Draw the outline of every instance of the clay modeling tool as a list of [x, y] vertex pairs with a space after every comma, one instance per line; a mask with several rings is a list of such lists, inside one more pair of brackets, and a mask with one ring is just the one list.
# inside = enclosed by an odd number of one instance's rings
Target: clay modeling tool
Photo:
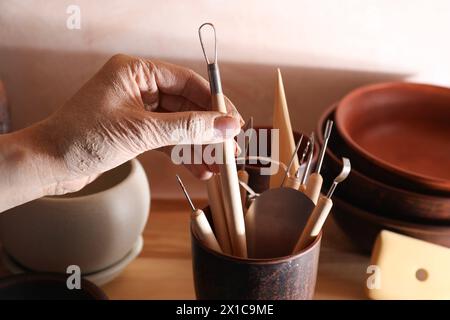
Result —
[[[239, 181], [241, 187], [245, 189], [248, 194], [248, 207], [253, 203], [256, 198], [260, 196], [260, 194], [255, 192], [248, 184], [241, 181]], [[245, 216], [247, 212], [246, 210], [244, 216]]]
[[305, 172], [306, 166], [305, 160], [307, 155], [309, 154], [310, 142], [308, 138], [307, 144], [305, 148], [299, 161], [300, 166], [296, 173], [296, 177], [298, 175], [300, 179], [300, 184], [301, 182], [301, 178], [304, 172]]
[[305, 190], [306, 195], [310, 197], [311, 200], [315, 203], [317, 203], [321, 190], [323, 182], [323, 179], [320, 172], [324, 157], [328, 142], [330, 137], [333, 124], [333, 120], [328, 120], [326, 124], [324, 135], [324, 141], [320, 151], [317, 164], [314, 172], [310, 176], [306, 185], [306, 192]]
[[[299, 140], [292, 155], [288, 165], [285, 171], [280, 187], [284, 186], [286, 180], [288, 176], [292, 176], [289, 173], [292, 166], [295, 158], [297, 157], [298, 158], [297, 154], [300, 147], [303, 139], [303, 135], [302, 135]], [[295, 175], [297, 174], [298, 170], [298, 168], [295, 173]], [[300, 169], [300, 166], [299, 167]]]
[[[247, 252], [245, 228], [243, 209], [240, 194], [240, 189], [239, 182], [234, 154], [234, 139], [227, 139], [223, 144], [223, 158], [218, 161], [222, 162], [219, 165], [224, 208], [230, 241], [233, 254], [239, 257], [247, 257]], [[220, 75], [217, 57], [217, 43], [216, 32], [213, 24], [209, 23], [204, 23], [199, 28], [198, 33], [203, 53], [206, 60], [211, 92], [213, 109], [226, 114], [227, 112], [224, 96], [222, 90]], [[214, 59], [210, 61], [207, 54], [202, 35], [202, 30], [208, 27], [212, 29], [214, 37]]]
[[212, 219], [215, 227], [215, 232], [220, 245], [224, 253], [232, 254], [230, 238], [228, 231], [223, 202], [222, 195], [221, 187], [220, 176], [215, 173], [207, 182], [207, 192]]
[[289, 188], [275, 188], [265, 191], [255, 198], [247, 211], [245, 218], [248, 244], [248, 252], [250, 258], [272, 258], [286, 256], [290, 255], [292, 250], [296, 243], [301, 232], [304, 228], [310, 213], [314, 210], [314, 205], [311, 200], [302, 193], [297, 190]]
[[204, 213], [201, 209], [196, 209], [183, 183], [178, 175], [176, 175], [177, 180], [185, 196], [188, 201], [192, 211], [191, 217], [192, 227], [195, 234], [207, 247], [218, 252], [222, 252], [221, 248], [218, 242]]
[[[277, 81], [275, 93], [275, 99], [273, 111], [273, 123], [272, 127], [279, 130], [279, 140], [273, 139], [271, 143], [271, 150], [279, 150], [279, 159], [275, 159], [282, 163], [288, 163], [295, 149], [295, 144], [290, 117], [283, 84], [283, 81], [280, 69], [277, 69]], [[278, 172], [270, 177], [270, 188], [275, 188], [280, 186], [283, 178], [284, 172], [279, 168]], [[292, 177], [298, 169], [299, 165], [297, 154], [295, 154], [294, 160], [289, 173]]]
[[306, 166], [301, 179], [301, 184], [298, 190], [304, 193], [305, 193], [306, 189], [306, 185], [308, 178], [310, 170], [312, 164], [312, 160], [314, 155], [314, 150], [315, 138], [314, 133], [311, 133], [310, 138], [310, 143], [309, 154]]
[[300, 173], [300, 167], [295, 174], [294, 176], [288, 176], [283, 185], [283, 187], [287, 188], [291, 188], [297, 190], [298, 190], [301, 184]]
[[368, 297], [372, 299], [419, 300], [450, 299], [450, 249], [446, 247], [441, 246], [389, 231], [383, 229], [378, 236], [372, 252], [371, 265], [375, 267], [370, 270], [371, 274], [368, 274], [365, 286]]
[[[248, 132], [248, 130], [252, 130], [253, 128], [253, 117], [250, 117], [243, 129], [245, 142], [244, 145], [244, 149], [242, 152], [244, 158], [244, 162], [242, 166], [238, 172], [238, 179], [246, 184], [248, 184], [249, 176], [248, 172], [245, 170], [246, 160], [247, 155], [252, 132]], [[247, 192], [245, 188], [241, 185], [240, 187], [240, 191], [243, 210], [245, 211], [246, 207], [247, 197]], [[251, 134], [248, 137], [247, 134]]]
[[328, 192], [326, 196], [320, 196], [319, 200], [310, 216], [306, 225], [297, 243], [294, 248], [293, 252], [294, 254], [300, 251], [308, 246], [315, 238], [320, 232], [329, 214], [333, 204], [331, 198], [338, 184], [343, 181], [347, 178], [351, 170], [351, 165], [350, 160], [346, 158], [342, 158], [343, 166], [341, 171], [338, 176], [334, 179], [333, 183]]

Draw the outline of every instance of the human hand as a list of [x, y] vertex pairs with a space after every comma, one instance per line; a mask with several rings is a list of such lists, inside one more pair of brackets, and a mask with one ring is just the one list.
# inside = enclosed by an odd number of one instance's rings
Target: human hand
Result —
[[[207, 81], [191, 70], [163, 62], [156, 62], [123, 55], [116, 55], [109, 60], [94, 77], [87, 82], [69, 101], [48, 118], [36, 125], [33, 131], [39, 138], [40, 149], [45, 149], [52, 161], [50, 178], [52, 182], [45, 185], [45, 194], [52, 195], [76, 191], [80, 189], [100, 174], [121, 164], [148, 150], [156, 149], [169, 153], [174, 144], [206, 144], [219, 143], [238, 134], [243, 121], [231, 102], [227, 99], [228, 116], [211, 110], [211, 99], [209, 85]], [[186, 165], [198, 178], [208, 179], [215, 168], [204, 164], [195, 165]]]

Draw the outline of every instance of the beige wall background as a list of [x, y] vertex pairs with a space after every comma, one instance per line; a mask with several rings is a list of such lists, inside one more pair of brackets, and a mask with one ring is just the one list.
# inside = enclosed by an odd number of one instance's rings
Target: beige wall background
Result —
[[[9, 95], [13, 128], [18, 129], [44, 118], [71, 96], [112, 54], [120, 52], [151, 58], [163, 59], [188, 66], [206, 76], [197, 34], [198, 25], [206, 21], [214, 22], [218, 31], [220, 56], [224, 91], [234, 102], [245, 118], [252, 115], [258, 125], [270, 125], [276, 66], [282, 69], [294, 129], [307, 132], [313, 130], [321, 111], [353, 88], [368, 83], [403, 79], [450, 86], [450, 1], [442, 0], [364, 0], [296, 0], [280, 1], [258, 0], [200, 0], [196, 1], [80, 0], [0, 0], [0, 77], [4, 80]], [[176, 172], [182, 174], [195, 198], [205, 196], [203, 183], [195, 180], [182, 168], [172, 165], [169, 159], [155, 152], [148, 152], [139, 157], [148, 172], [154, 197], [181, 197], [173, 177]], [[81, 30], [70, 30], [66, 28], [67, 7], [74, 4], [81, 8]]]

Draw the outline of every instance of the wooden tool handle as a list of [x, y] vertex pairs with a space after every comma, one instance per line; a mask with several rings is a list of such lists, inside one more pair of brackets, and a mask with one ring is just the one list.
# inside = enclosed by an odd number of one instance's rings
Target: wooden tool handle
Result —
[[288, 177], [287, 177], [283, 185], [283, 187], [292, 188], [298, 190], [300, 186], [300, 180], [294, 176], [290, 176]]
[[195, 235], [209, 248], [218, 252], [222, 252], [222, 251], [218, 242], [205, 215], [203, 211], [199, 209], [192, 213], [192, 222]]
[[[247, 249], [244, 216], [240, 193], [240, 188], [234, 154], [234, 139], [227, 139], [223, 144], [223, 164], [219, 165], [221, 177], [221, 181], [223, 200], [227, 223], [233, 254], [239, 257], [247, 258]], [[227, 112], [223, 94], [212, 94], [212, 101], [214, 109], [224, 113]]]
[[309, 218], [305, 227], [295, 247], [294, 246], [293, 254], [298, 253], [309, 245], [315, 238], [320, 232], [327, 218], [332, 207], [332, 200], [324, 196], [321, 196], [317, 204]]
[[315, 203], [313, 204], [317, 204], [320, 194], [323, 182], [323, 179], [321, 175], [317, 173], [312, 173], [308, 179], [307, 183], [306, 184], [306, 189], [305, 194]]
[[[245, 212], [246, 207], [247, 193], [246, 189], [244, 187], [240, 186], [240, 191], [241, 201], [244, 212]], [[244, 170], [239, 170], [238, 173], [238, 177], [239, 181], [241, 181], [247, 184], [248, 184], [249, 178], [249, 174]]]
[[305, 193], [306, 189], [306, 185], [304, 184], [303, 184], [299, 186], [299, 190], [300, 192]]
[[213, 175], [207, 182], [207, 189], [209, 204], [217, 238], [221, 248], [224, 253], [232, 255], [231, 245], [228, 230], [224, 209], [223, 204], [221, 188], [220, 175]]

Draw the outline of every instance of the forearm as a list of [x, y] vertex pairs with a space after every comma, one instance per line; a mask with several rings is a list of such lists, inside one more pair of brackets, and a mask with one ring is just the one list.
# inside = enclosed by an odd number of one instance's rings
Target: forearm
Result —
[[41, 131], [38, 124], [31, 127], [8, 134], [0, 135], [0, 212], [24, 203], [41, 197], [47, 194], [48, 190], [53, 185], [53, 170], [52, 166], [53, 162], [49, 144], [42, 137]]

